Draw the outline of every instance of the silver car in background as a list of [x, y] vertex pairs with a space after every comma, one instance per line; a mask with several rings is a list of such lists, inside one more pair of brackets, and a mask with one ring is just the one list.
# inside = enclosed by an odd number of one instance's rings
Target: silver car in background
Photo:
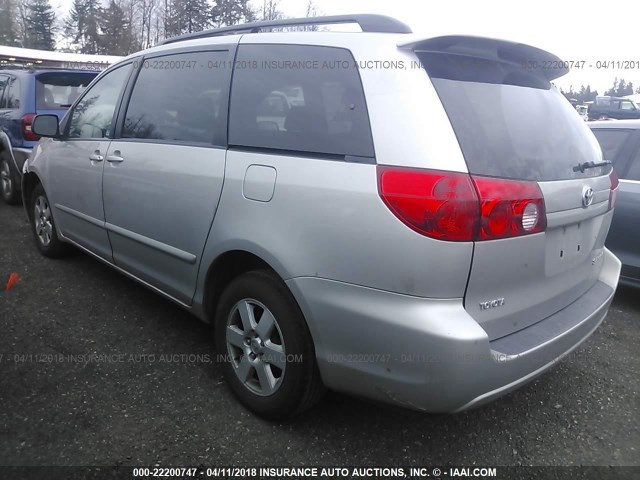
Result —
[[[535, 47], [493, 39], [462, 36], [427, 37], [413, 34], [407, 26], [389, 17], [359, 15], [257, 23], [186, 35], [127, 58], [103, 72], [74, 105], [59, 126], [52, 117], [38, 116], [32, 128], [43, 137], [26, 167], [22, 192], [38, 248], [47, 256], [58, 257], [72, 244], [212, 323], [218, 352], [228, 384], [243, 404], [264, 417], [281, 418], [301, 412], [315, 403], [325, 387], [429, 412], [453, 412], [480, 405], [530, 381], [584, 341], [604, 319], [617, 286], [621, 263], [604, 246], [613, 212], [617, 180], [587, 125], [549, 81], [567, 72], [536, 67], [559, 59]], [[363, 32], [266, 32], [274, 27], [358, 22]]]

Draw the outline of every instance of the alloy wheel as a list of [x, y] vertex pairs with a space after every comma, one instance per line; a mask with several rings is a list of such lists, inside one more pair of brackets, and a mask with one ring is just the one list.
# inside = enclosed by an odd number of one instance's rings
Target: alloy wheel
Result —
[[231, 311], [227, 320], [226, 333], [226, 339], [227, 351], [230, 356], [234, 371], [237, 376], [244, 386], [257, 395], [266, 396], [274, 394], [282, 384], [286, 367], [286, 354], [284, 340], [277, 321], [272, 313], [266, 306], [254, 299], [242, 299], [235, 304]]
[[12, 194], [13, 188], [13, 184], [9, 164], [5, 161], [0, 162], [0, 182], [2, 190], [3, 195], [8, 196]]
[[48, 201], [45, 196], [39, 195], [34, 203], [34, 221], [36, 234], [41, 244], [46, 247], [50, 244], [53, 231], [52, 219], [50, 207]]

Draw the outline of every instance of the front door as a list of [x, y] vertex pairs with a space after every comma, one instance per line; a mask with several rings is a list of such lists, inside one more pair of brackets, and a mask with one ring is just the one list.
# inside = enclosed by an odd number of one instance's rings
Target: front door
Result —
[[57, 225], [63, 235], [102, 257], [111, 261], [111, 249], [108, 237], [104, 227], [104, 212], [102, 198], [102, 175], [104, 160], [109, 145], [116, 108], [130, 72], [130, 64], [108, 72], [86, 92], [70, 113], [62, 140], [53, 140], [51, 147], [47, 152], [47, 161], [50, 173], [46, 186], [48, 198], [53, 206]]

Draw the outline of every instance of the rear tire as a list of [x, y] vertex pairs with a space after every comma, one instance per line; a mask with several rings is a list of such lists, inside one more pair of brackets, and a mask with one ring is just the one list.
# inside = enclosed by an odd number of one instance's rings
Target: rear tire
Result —
[[31, 195], [30, 207], [30, 222], [32, 231], [38, 248], [43, 255], [52, 258], [59, 258], [67, 256], [73, 251], [72, 246], [63, 242], [58, 238], [52, 208], [46, 194], [41, 184], [37, 184]]
[[0, 193], [5, 203], [12, 205], [19, 203], [21, 199], [20, 192], [18, 186], [18, 179], [11, 165], [12, 164], [12, 160], [8, 152], [4, 151], [0, 153]]
[[320, 398], [324, 390], [317, 367], [312, 339], [302, 313], [289, 290], [277, 276], [266, 270], [244, 273], [232, 281], [222, 294], [217, 308], [214, 326], [215, 341], [226, 381], [241, 403], [260, 416], [271, 419], [282, 419], [296, 415], [312, 407]]

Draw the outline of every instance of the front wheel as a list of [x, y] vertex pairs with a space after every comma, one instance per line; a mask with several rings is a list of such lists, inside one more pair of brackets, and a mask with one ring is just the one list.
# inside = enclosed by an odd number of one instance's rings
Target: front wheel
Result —
[[224, 376], [233, 392], [246, 407], [265, 418], [280, 419], [295, 415], [311, 407], [320, 397], [324, 389], [317, 368], [312, 340], [303, 316], [292, 295], [282, 281], [269, 271], [255, 271], [238, 276], [223, 292], [218, 305], [214, 329], [217, 350], [222, 359]]
[[52, 258], [58, 258], [66, 256], [72, 251], [72, 247], [59, 239], [57, 233], [51, 205], [41, 184], [38, 184], [32, 193], [30, 206], [31, 212], [31, 225], [37, 247], [43, 255]]

